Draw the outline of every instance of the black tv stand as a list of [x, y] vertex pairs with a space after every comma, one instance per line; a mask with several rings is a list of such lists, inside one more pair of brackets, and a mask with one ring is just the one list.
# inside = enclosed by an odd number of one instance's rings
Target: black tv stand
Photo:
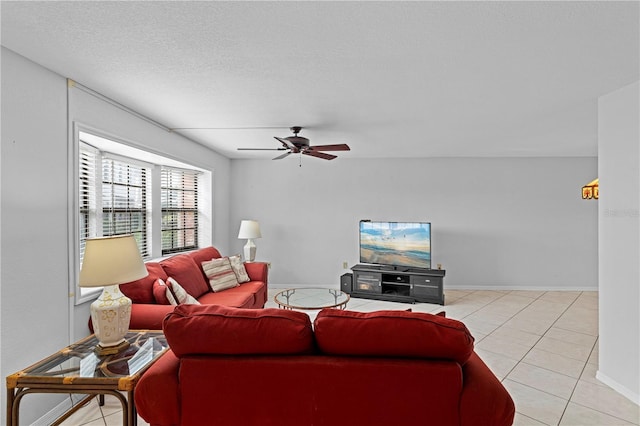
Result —
[[445, 270], [435, 269], [413, 269], [374, 265], [359, 264], [352, 267], [353, 274], [352, 297], [357, 297], [408, 303], [423, 302], [444, 305], [443, 281], [445, 274]]

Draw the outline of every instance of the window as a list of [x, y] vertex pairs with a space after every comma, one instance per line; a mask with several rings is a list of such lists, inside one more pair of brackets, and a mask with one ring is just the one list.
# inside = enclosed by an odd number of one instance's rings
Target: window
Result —
[[111, 154], [105, 153], [85, 143], [80, 143], [79, 202], [79, 219], [80, 257], [82, 261], [86, 239], [94, 237], [130, 234], [134, 235], [143, 258], [150, 256], [147, 220], [150, 202], [149, 198], [151, 165], [138, 162], [134, 160], [118, 158]]
[[161, 171], [161, 197], [162, 219], [162, 254], [164, 255], [197, 248], [198, 236], [198, 173], [192, 170], [185, 170], [163, 167]]
[[147, 242], [147, 189], [149, 169], [126, 161], [120, 161], [112, 158], [102, 157], [102, 236], [132, 234], [137, 241], [142, 257], [145, 258], [149, 256], [149, 250]]
[[134, 234], [143, 259], [157, 258], [178, 252], [192, 250], [211, 243], [210, 229], [211, 189], [211, 173], [186, 164], [100, 137], [79, 131], [78, 195], [78, 259], [81, 266], [86, 239], [95, 237], [128, 234]]

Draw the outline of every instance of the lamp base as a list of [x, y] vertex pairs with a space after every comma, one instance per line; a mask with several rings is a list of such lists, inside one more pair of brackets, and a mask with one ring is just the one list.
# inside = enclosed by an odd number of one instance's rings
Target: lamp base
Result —
[[112, 355], [117, 354], [125, 349], [129, 348], [130, 344], [129, 342], [125, 340], [119, 344], [112, 346], [108, 346], [104, 347], [99, 344], [95, 346], [94, 351], [96, 355], [101, 356]]
[[244, 247], [244, 257], [246, 262], [252, 262], [255, 260], [256, 250], [256, 246], [252, 239], [248, 239], [246, 244]]
[[95, 335], [101, 347], [108, 351], [113, 347], [117, 348], [125, 342], [124, 338], [128, 330], [130, 321], [131, 309], [131, 300], [121, 293], [118, 285], [113, 285], [109, 286], [105, 286], [102, 293], [91, 305], [91, 316]]

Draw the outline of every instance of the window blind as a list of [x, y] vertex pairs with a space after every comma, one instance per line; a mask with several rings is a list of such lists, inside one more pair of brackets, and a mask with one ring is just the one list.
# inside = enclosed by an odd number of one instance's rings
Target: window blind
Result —
[[80, 263], [82, 263], [85, 248], [86, 240], [92, 236], [96, 236], [95, 226], [96, 204], [96, 183], [98, 151], [87, 144], [81, 143], [79, 153], [79, 237]]
[[198, 171], [162, 167], [161, 172], [161, 197], [162, 219], [162, 255], [198, 248]]
[[129, 162], [103, 156], [101, 165], [102, 173], [102, 236], [132, 234], [138, 243], [142, 257], [149, 257], [149, 252], [147, 232], [147, 197], [149, 180], [149, 170], [145, 167]]

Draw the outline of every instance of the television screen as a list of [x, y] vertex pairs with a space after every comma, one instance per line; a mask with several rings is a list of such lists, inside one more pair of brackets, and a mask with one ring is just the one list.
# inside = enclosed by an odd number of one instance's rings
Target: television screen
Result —
[[360, 263], [366, 263], [407, 267], [414, 268], [431, 268], [431, 246], [430, 241], [431, 227], [429, 222], [384, 222], [360, 221]]

